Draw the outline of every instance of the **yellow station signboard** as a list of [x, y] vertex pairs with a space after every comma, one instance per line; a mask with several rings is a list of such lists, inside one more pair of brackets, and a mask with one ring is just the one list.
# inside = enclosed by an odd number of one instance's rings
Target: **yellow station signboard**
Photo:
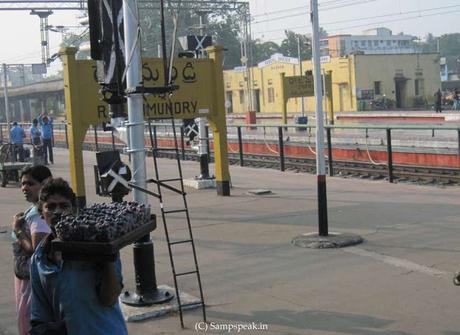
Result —
[[307, 76], [292, 76], [284, 77], [283, 80], [285, 99], [310, 96], [314, 96], [314, 84], [312, 74]]
[[[214, 64], [212, 59], [176, 59], [174, 63], [172, 74], [173, 85], [179, 86], [179, 90], [173, 91], [172, 96], [165, 96], [146, 94], [144, 96], [143, 110], [145, 119], [167, 118], [172, 115], [179, 119], [215, 115], [217, 111], [215, 98], [216, 92]], [[76, 61], [78, 81], [78, 94], [81, 106], [90, 120], [84, 120], [90, 123], [100, 123], [109, 120], [109, 112], [108, 105], [101, 100], [100, 87], [97, 81], [96, 72], [96, 65], [95, 61]], [[164, 85], [163, 63], [161, 59], [151, 58], [145, 58], [142, 65], [142, 76], [144, 87], [160, 87]]]

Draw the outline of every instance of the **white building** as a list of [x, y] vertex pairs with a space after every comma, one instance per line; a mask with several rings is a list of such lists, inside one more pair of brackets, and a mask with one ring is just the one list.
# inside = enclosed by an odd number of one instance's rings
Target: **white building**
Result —
[[411, 42], [417, 38], [414, 36], [401, 34], [393, 35], [391, 30], [382, 27], [365, 30], [362, 35], [334, 35], [320, 40], [321, 54], [322, 56], [329, 55], [332, 57], [341, 57], [350, 54], [402, 54], [415, 53], [416, 49]]

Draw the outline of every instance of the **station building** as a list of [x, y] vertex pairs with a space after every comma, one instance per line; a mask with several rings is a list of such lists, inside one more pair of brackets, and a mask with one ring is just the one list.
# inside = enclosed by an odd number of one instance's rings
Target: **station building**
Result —
[[[408, 53], [406, 54], [353, 54], [340, 57], [323, 56], [321, 60], [321, 73], [330, 75], [332, 84], [324, 103], [324, 111], [347, 112], [368, 110], [372, 109], [371, 101], [382, 99], [390, 99], [396, 109], [426, 108], [433, 103], [435, 93], [441, 86], [439, 70], [439, 53]], [[286, 57], [280, 54], [276, 54], [252, 68], [239, 67], [232, 70], [224, 71], [224, 86], [226, 94], [226, 103], [227, 113], [245, 113], [250, 110], [265, 113], [282, 113], [282, 75], [289, 76], [300, 75], [300, 67], [297, 58]], [[288, 100], [286, 111], [290, 114], [301, 112], [301, 98], [293, 98]], [[313, 112], [315, 104], [314, 97], [304, 97], [304, 112]], [[311, 61], [302, 61], [302, 72], [312, 71], [313, 66]]]

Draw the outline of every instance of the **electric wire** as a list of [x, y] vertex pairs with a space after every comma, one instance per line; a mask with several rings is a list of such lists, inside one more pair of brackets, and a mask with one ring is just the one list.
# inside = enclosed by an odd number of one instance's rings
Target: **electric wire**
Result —
[[[279, 13], [283, 13], [289, 11], [300, 10], [304, 10], [306, 11], [300, 13], [281, 16], [272, 18], [268, 18], [252, 22], [253, 24], [257, 24], [267, 22], [271, 22], [275, 20], [290, 18], [292, 17], [305, 15], [309, 12], [309, 7], [305, 6], [300, 6], [302, 7], [297, 7], [290, 9], [286, 9], [278, 11], [276, 11], [270, 12], [274, 14]], [[374, 1], [379, 1], [377, 0], [360, 0], [360, 2], [352, 3], [346, 5], [335, 7], [328, 7], [321, 9], [318, 10], [321, 11], [347, 7], [364, 4]], [[261, 16], [267, 16], [267, 14], [258, 14]], [[256, 17], [255, 15], [251, 17]]]
[[[412, 19], [431, 16], [453, 13], [458, 11], [453, 11], [436, 13], [420, 15], [420, 13], [429, 12], [446, 9], [451, 9], [455, 8], [460, 7], [460, 5], [451, 5], [449, 6], [445, 6], [426, 8], [427, 9], [413, 10], [396, 13], [392, 13], [369, 17], [363, 17], [354, 19], [350, 19], [327, 22], [322, 23], [322, 26], [327, 28], [330, 25], [335, 25], [341, 23], [353, 22], [358, 21], [365, 21], [371, 19], [396, 16], [402, 16], [417, 13], [419, 13], [417, 16], [407, 17], [403, 17], [396, 19], [375, 22], [369, 22], [364, 24], [347, 26], [342, 27], [331, 30], [332, 29], [328, 29], [328, 31], [339, 31], [348, 29], [353, 28], [365, 26], [370, 26], [382, 23], [395, 22], [408, 19]], [[289, 27], [274, 29], [267, 31], [263, 31], [255, 32], [253, 33], [259, 35], [271, 32], [308, 28], [309, 26], [306, 24], [301, 26]], [[299, 13], [290, 15], [263, 20], [252, 22], [254, 24], [276, 20], [290, 18], [295, 16], [299, 16], [306, 15], [306, 13]], [[272, 38], [275, 39], [280, 39], [278, 38]]]
[[365, 134], [366, 152], [370, 162], [374, 165], [379, 166], [385, 166], [388, 164], [384, 163], [379, 163], [373, 160], [370, 153], [368, 142], [368, 131], [367, 128]]
[[267, 128], [263, 127], [263, 137], [264, 143], [268, 150], [273, 153], [277, 155], [279, 154], [279, 152], [271, 148], [271, 146], [267, 143], [266, 136], [266, 129]]
[[[460, 8], [459, 10], [454, 10], [443, 12], [434, 13], [422, 15], [413, 16], [381, 21], [376, 21], [363, 24], [347, 26], [339, 28], [333, 29], [327, 29], [328, 32], [333, 32], [346, 30], [359, 27], [365, 27], [374, 26], [378, 24], [408, 20], [418, 19], [424, 17], [428, 17], [440, 15], [446, 15], [460, 12]], [[270, 31], [270, 32], [290, 30], [304, 28], [309, 28], [306, 24], [305, 26], [289, 27], [279, 29]], [[270, 37], [270, 40], [277, 40], [285, 38], [287, 36], [277, 36], [273, 37]], [[262, 34], [265, 32], [256, 32], [253, 34]], [[327, 28], [326, 24], [323, 25], [323, 27]], [[383, 17], [382, 16], [377, 17]]]
[[[177, 7], [177, 12], [172, 14], [173, 25], [174, 25], [173, 33], [171, 45], [170, 59], [169, 72], [169, 79], [168, 81], [171, 85], [172, 81], [172, 74], [174, 63], [174, 56], [176, 43], [178, 27], [179, 17], [180, 19], [181, 0], [179, 0]], [[171, 8], [173, 7], [171, 6], [167, 6]]]

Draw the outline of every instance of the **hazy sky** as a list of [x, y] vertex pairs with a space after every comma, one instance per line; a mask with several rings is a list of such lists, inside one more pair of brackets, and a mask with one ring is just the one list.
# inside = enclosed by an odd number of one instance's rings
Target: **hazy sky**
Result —
[[[401, 32], [422, 37], [431, 32], [436, 36], [448, 33], [460, 32], [460, 0], [319, 0], [319, 9], [320, 25], [326, 29], [329, 34], [359, 34], [364, 29], [383, 26], [392, 29], [395, 34]], [[252, 19], [252, 27], [253, 37], [265, 40], [274, 40], [278, 42], [283, 38], [285, 29], [289, 29], [299, 33], [311, 33], [311, 26], [309, 20], [309, 0], [250, 0]], [[41, 63], [39, 18], [31, 15], [27, 11], [0, 11], [0, 63]], [[49, 17], [49, 25], [78, 25], [76, 17], [79, 12], [73, 11], [57, 11]], [[51, 54], [57, 51], [61, 38], [61, 33], [50, 32], [50, 44]]]
[[[396, 34], [402, 32], [420, 37], [423, 37], [430, 32], [437, 36], [447, 33], [453, 33], [460, 32], [460, 0], [439, 0], [435, 1], [429, 0], [319, 0], [319, 14], [320, 24], [330, 35], [341, 34], [360, 34], [363, 30], [375, 27], [388, 27]], [[308, 15], [310, 0], [251, 0], [251, 11], [253, 16], [252, 27], [253, 37], [268, 40], [280, 41], [284, 36], [284, 30], [288, 29], [300, 33], [311, 33], [311, 26]]]

